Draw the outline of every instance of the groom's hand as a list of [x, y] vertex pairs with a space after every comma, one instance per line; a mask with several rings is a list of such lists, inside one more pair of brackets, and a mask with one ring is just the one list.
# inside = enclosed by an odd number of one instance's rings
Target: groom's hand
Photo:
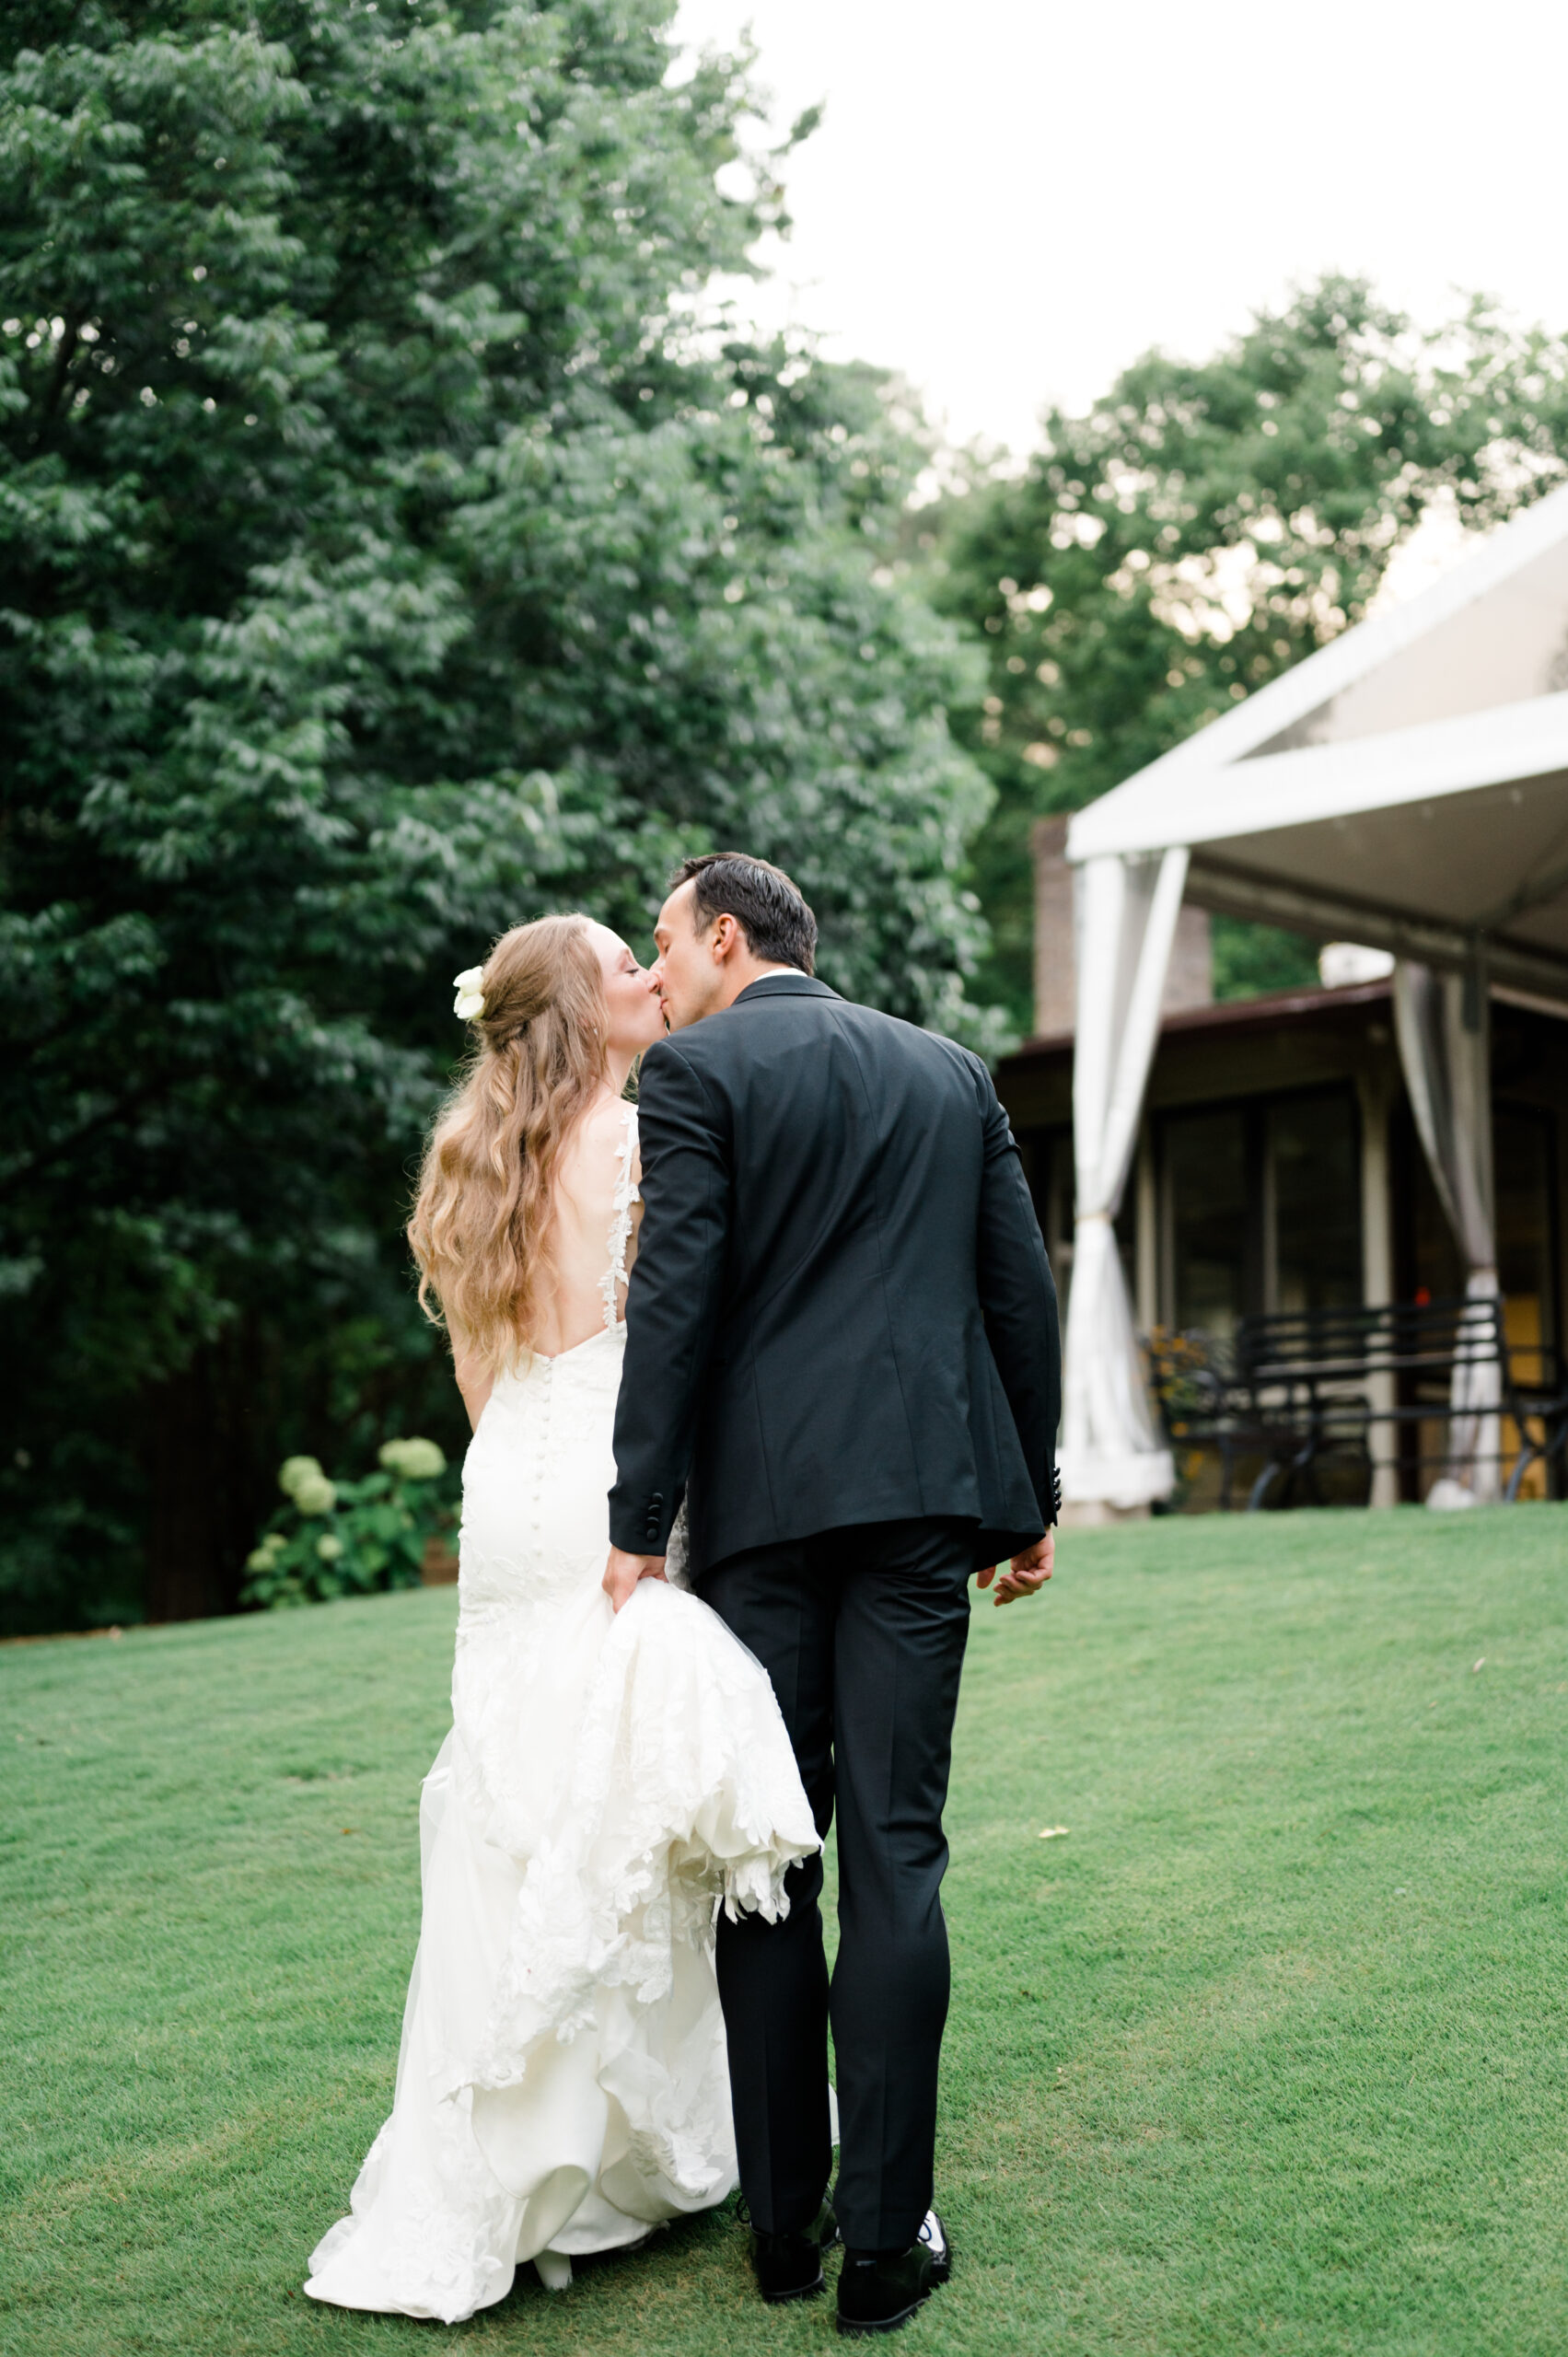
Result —
[[[997, 1582], [994, 1602], [999, 1607], [1018, 1598], [1035, 1594], [1052, 1574], [1054, 1551], [1054, 1530], [1048, 1530], [1032, 1546], [1013, 1557], [1009, 1567]], [[993, 1566], [977, 1573], [977, 1585], [983, 1588], [991, 1585], [1000, 1566]]]
[[637, 1555], [611, 1547], [602, 1585], [618, 1614], [644, 1578], [665, 1579], [665, 1557], [661, 1555]]

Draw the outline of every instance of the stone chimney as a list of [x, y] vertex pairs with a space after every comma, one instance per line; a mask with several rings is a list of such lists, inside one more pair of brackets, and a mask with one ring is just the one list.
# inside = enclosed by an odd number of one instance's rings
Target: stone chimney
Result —
[[[1040, 1038], [1071, 1034], [1075, 1027], [1075, 976], [1073, 871], [1065, 860], [1066, 816], [1038, 819], [1030, 830], [1034, 869], [1034, 929], [1035, 1034]], [[1213, 1002], [1212, 946], [1208, 911], [1184, 904], [1179, 915], [1162, 1005], [1167, 1014]]]

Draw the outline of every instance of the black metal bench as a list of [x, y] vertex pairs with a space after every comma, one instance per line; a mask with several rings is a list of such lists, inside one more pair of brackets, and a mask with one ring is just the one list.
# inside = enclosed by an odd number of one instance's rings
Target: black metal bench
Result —
[[[1214, 1447], [1222, 1462], [1221, 1504], [1228, 1508], [1237, 1461], [1262, 1457], [1262, 1468], [1250, 1485], [1248, 1508], [1290, 1504], [1297, 1495], [1323, 1504], [1318, 1469], [1330, 1457], [1349, 1455], [1363, 1470], [1368, 1495], [1373, 1475], [1368, 1433], [1377, 1422], [1406, 1429], [1474, 1411], [1452, 1407], [1452, 1382], [1459, 1364], [1499, 1368], [1499, 1415], [1512, 1420], [1521, 1444], [1504, 1491], [1513, 1502], [1530, 1462], [1543, 1460], [1556, 1490], [1563, 1487], [1563, 1449], [1568, 1437], [1568, 1388], [1557, 1353], [1537, 1344], [1515, 1353], [1507, 1341], [1501, 1299], [1465, 1299], [1248, 1316], [1240, 1320], [1228, 1349], [1198, 1333], [1151, 1338], [1151, 1373], [1167, 1434], [1174, 1447]], [[1535, 1360], [1538, 1379], [1527, 1382], [1514, 1371], [1516, 1357]]]
[[1260, 1508], [1277, 1479], [1281, 1484], [1275, 1504], [1289, 1504], [1297, 1489], [1313, 1503], [1324, 1503], [1318, 1475], [1319, 1464], [1331, 1454], [1351, 1458], [1365, 1503], [1370, 1492], [1373, 1468], [1365, 1435], [1371, 1403], [1360, 1397], [1338, 1395], [1304, 1414], [1294, 1401], [1260, 1398], [1238, 1372], [1235, 1349], [1200, 1329], [1174, 1332], [1158, 1330], [1148, 1340], [1151, 1382], [1167, 1442], [1178, 1458], [1195, 1451], [1212, 1450], [1221, 1462], [1219, 1505], [1229, 1511], [1238, 1465], [1262, 1458], [1262, 1470], [1250, 1484], [1248, 1510]]

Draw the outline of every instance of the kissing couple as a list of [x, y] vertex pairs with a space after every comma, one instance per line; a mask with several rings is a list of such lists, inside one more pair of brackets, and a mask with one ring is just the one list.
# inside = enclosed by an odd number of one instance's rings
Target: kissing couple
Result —
[[[465, 1459], [452, 1728], [422, 1790], [423, 1914], [390, 2114], [312, 2265], [308, 2293], [342, 2306], [457, 2321], [505, 2298], [521, 2262], [563, 2290], [576, 2257], [633, 2247], [668, 2221], [745, 2195], [758, 2290], [772, 2302], [821, 2291], [824, 2251], [842, 2240], [837, 2321], [848, 2333], [892, 2329], [915, 2312], [953, 2263], [933, 2196], [938, 2064], [949, 1990], [942, 1818], [973, 1574], [1004, 1603], [1032, 1595], [1051, 1573], [1060, 1370], [1056, 1295], [1015, 1144], [982, 1062], [951, 1041], [846, 1001], [813, 976], [817, 923], [791, 879], [761, 859], [730, 853], [684, 862], [659, 914], [651, 971], [613, 932], [578, 914], [517, 926], [458, 985], [474, 1053], [431, 1136], [409, 1233], [426, 1306], [445, 1321], [474, 1436]], [[837, 1811], [840, 1945], [830, 1979], [823, 1950], [821, 1843]], [[827, 2050], [830, 2020], [837, 2060], [838, 2169]]]

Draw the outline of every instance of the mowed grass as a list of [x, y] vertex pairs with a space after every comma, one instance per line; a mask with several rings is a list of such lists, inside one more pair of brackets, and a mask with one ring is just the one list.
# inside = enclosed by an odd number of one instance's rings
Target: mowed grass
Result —
[[[1533, 1506], [1444, 1519], [1412, 1512], [1194, 1519], [1064, 1538], [1055, 1584], [1039, 1604], [976, 1612], [955, 1768], [948, 1907], [956, 1963], [939, 2169], [958, 2272], [899, 2345], [914, 2352], [1394, 2353], [1561, 2357], [1568, 2343], [1568, 1508]], [[388, 2107], [415, 1923], [417, 1784], [447, 1725], [452, 1595], [436, 1591], [280, 1617], [0, 1650], [5, 1769], [1, 2346], [23, 2353], [388, 2351], [428, 2348], [443, 2328], [315, 2308], [299, 2291], [304, 2266]], [[458, 2336], [473, 2348], [738, 2357], [836, 2347], [830, 2304], [768, 2312], [748, 2290], [742, 2233], [723, 2216], [680, 2226], [635, 2257], [584, 2268], [564, 2298], [525, 2282]]]

